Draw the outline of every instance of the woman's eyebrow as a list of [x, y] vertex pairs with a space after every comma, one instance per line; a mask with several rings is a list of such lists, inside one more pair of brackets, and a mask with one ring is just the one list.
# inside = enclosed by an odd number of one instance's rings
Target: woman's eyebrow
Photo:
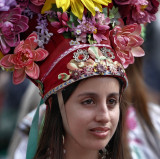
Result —
[[79, 93], [78, 97], [87, 96], [97, 96], [97, 93], [89, 92], [85, 92], [80, 94]]
[[[98, 94], [97, 93], [89, 92], [86, 92], [79, 94], [78, 97], [89, 96], [98, 96]], [[113, 93], [115, 92], [108, 94], [107, 97], [115, 96], [118, 97], [120, 96], [119, 93]]]
[[115, 96], [119, 97], [121, 95], [118, 93], [112, 93], [108, 95], [108, 97]]

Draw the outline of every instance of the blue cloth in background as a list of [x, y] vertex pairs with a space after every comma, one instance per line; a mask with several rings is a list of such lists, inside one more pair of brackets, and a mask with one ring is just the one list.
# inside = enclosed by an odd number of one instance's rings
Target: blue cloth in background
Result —
[[[9, 145], [11, 138], [15, 128], [19, 111], [21, 100], [29, 84], [29, 80], [27, 79], [24, 80], [24, 82], [18, 85], [14, 85], [12, 82], [12, 77], [10, 77], [6, 87], [5, 86], [4, 94], [5, 92], [3, 103], [1, 107], [0, 114], [0, 151], [0, 155], [2, 151], [3, 152], [7, 151], [7, 149]], [[12, 76], [12, 74], [9, 75]]]
[[[144, 74], [144, 78], [147, 85], [154, 90], [158, 92], [160, 92], [160, 22], [159, 25], [157, 21], [156, 21], [147, 25], [146, 30], [146, 38], [144, 44], [144, 48], [146, 55], [144, 58], [143, 70]], [[157, 19], [158, 21], [158, 18]]]

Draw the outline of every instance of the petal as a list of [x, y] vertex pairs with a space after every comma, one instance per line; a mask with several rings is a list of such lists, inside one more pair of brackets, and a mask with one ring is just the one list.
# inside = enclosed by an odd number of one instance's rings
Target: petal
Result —
[[58, 33], [62, 33], [65, 32], [65, 28], [61, 27], [63, 28], [58, 29], [57, 31]]
[[21, 21], [17, 24], [19, 25], [15, 25], [18, 26], [22, 29], [21, 30], [20, 32], [24, 32], [25, 31], [29, 28], [28, 24], [20, 20]]
[[13, 83], [15, 84], [19, 84], [23, 82], [26, 76], [24, 69], [15, 69], [13, 73]]
[[94, 17], [95, 15], [96, 12], [95, 11], [95, 6], [92, 0], [81, 0], [85, 7], [91, 12]]
[[131, 49], [131, 52], [133, 56], [138, 57], [144, 56], [145, 54], [144, 50], [140, 47], [135, 47]]
[[129, 45], [134, 46], [138, 46], [142, 45], [144, 41], [143, 38], [142, 38], [139, 36], [134, 35], [130, 36], [130, 38]]
[[24, 24], [28, 24], [29, 18], [27, 16], [21, 15], [21, 22], [26, 23]]
[[34, 33], [30, 34], [24, 42], [24, 44], [28, 49], [28, 47], [32, 50], [36, 49], [37, 45], [38, 47], [37, 41], [38, 37], [36, 32], [32, 32]]
[[110, 28], [109, 25], [99, 25], [98, 28], [98, 30], [100, 30], [104, 31], [109, 29]]
[[21, 41], [19, 45], [14, 49], [14, 53], [16, 54], [18, 52], [23, 49], [23, 47], [24, 41]]
[[62, 15], [62, 19], [65, 21], [68, 21], [69, 20], [68, 17], [67, 13], [65, 11]]
[[61, 23], [59, 22], [51, 22], [51, 25], [56, 28], [60, 28], [61, 27]]
[[13, 55], [7, 55], [3, 57], [0, 61], [0, 65], [4, 67], [5, 68], [13, 68], [14, 66], [15, 65], [8, 60], [11, 56], [15, 56]]
[[35, 54], [34, 61], [41, 61], [45, 59], [49, 54], [47, 50], [40, 48], [38, 48], [38, 49], [34, 51], [34, 56]]
[[107, 40], [107, 36], [106, 38], [103, 34], [100, 34], [96, 33], [98, 34], [93, 34], [93, 38], [98, 42], [96, 43], [100, 43], [103, 39], [106, 40]]
[[47, 11], [48, 11], [52, 8], [52, 4], [53, 4], [57, 3], [55, 1], [57, 0], [46, 0], [44, 5], [41, 11], [41, 14], [43, 14]]
[[[102, 5], [95, 2], [93, 2], [95, 6], [95, 8], [97, 8], [99, 9], [99, 12], [102, 12]], [[96, 10], [96, 9], [95, 9], [95, 10]]]
[[75, 0], [72, 0], [71, 3], [71, 10], [75, 16], [76, 16], [81, 20], [83, 16], [84, 7], [82, 3], [80, 2], [82, 1], [77, 0], [79, 1]]
[[[55, 0], [56, 2], [57, 8], [63, 7], [62, 6], [62, 4], [65, 4], [67, 0]], [[69, 0], [69, 1], [70, 1], [71, 0]]]
[[135, 29], [134, 34], [140, 35], [141, 33], [141, 25], [138, 25], [138, 23]]
[[6, 44], [5, 40], [0, 37], [0, 48], [3, 53], [6, 54], [10, 51], [10, 47]]
[[112, 2], [112, 0], [92, 0], [102, 5], [107, 6], [108, 6], [108, 4]]
[[18, 33], [18, 35], [11, 39], [12, 38], [8, 39], [10, 38], [7, 39], [6, 37], [5, 42], [6, 42], [8, 46], [13, 47], [17, 46], [19, 44], [20, 40], [20, 35]]
[[25, 71], [28, 76], [34, 79], [38, 79], [40, 71], [39, 66], [35, 63], [33, 63], [32, 67], [30, 67], [26, 66]]
[[[64, 1], [60, 0], [58, 1], [61, 1], [61, 6], [63, 10], [64, 13], [70, 6], [70, 0], [62, 0]], [[57, 3], [57, 0], [56, 1]]]

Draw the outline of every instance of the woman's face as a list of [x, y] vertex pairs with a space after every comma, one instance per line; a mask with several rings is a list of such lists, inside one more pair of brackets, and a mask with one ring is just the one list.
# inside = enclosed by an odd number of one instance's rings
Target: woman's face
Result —
[[65, 136], [65, 143], [75, 146], [79, 146], [86, 149], [98, 150], [103, 148], [107, 145], [114, 133], [116, 129], [119, 119], [120, 108], [119, 107], [119, 99], [120, 93], [119, 95], [120, 86], [118, 80], [114, 78], [110, 77], [94, 77], [82, 81], [75, 90], [70, 97], [66, 103], [64, 108], [60, 108], [62, 116], [64, 128], [66, 133]]

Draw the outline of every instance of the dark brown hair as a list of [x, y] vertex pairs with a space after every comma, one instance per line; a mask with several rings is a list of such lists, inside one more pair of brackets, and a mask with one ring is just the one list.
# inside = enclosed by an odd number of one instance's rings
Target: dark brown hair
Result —
[[[125, 94], [126, 97], [128, 102], [128, 106], [132, 106], [135, 108], [136, 114], [143, 130], [145, 135], [145, 137], [150, 146], [150, 147], [154, 153], [159, 154], [158, 147], [159, 147], [158, 144], [156, 146], [157, 140], [157, 135], [155, 129], [153, 125], [149, 114], [147, 96], [147, 92], [143, 77], [142, 68], [142, 58], [136, 58], [134, 64], [131, 65], [126, 69], [126, 73], [129, 81], [129, 86], [126, 91]], [[152, 136], [153, 138], [150, 137]]]
[[[35, 159], [44, 159], [48, 157], [50, 157], [50, 159], [64, 159], [63, 154], [63, 141], [62, 136], [64, 133], [63, 125], [58, 103], [57, 95], [55, 94], [56, 95], [52, 95], [48, 101], [51, 99], [52, 103], [48, 102], [46, 103], [48, 106], [46, 112], [44, 125], [43, 130], [41, 136], [36, 154], [34, 158]], [[123, 99], [121, 100], [120, 113], [120, 117], [118, 125], [115, 133], [110, 141], [106, 147], [107, 151], [108, 152], [106, 157], [109, 159], [124, 159], [123, 154], [122, 134], [123, 124], [123, 116], [124, 118], [123, 112], [124, 104], [122, 104]], [[77, 87], [80, 82], [76, 82], [70, 85], [62, 91], [64, 101], [64, 105], [70, 96]]]

